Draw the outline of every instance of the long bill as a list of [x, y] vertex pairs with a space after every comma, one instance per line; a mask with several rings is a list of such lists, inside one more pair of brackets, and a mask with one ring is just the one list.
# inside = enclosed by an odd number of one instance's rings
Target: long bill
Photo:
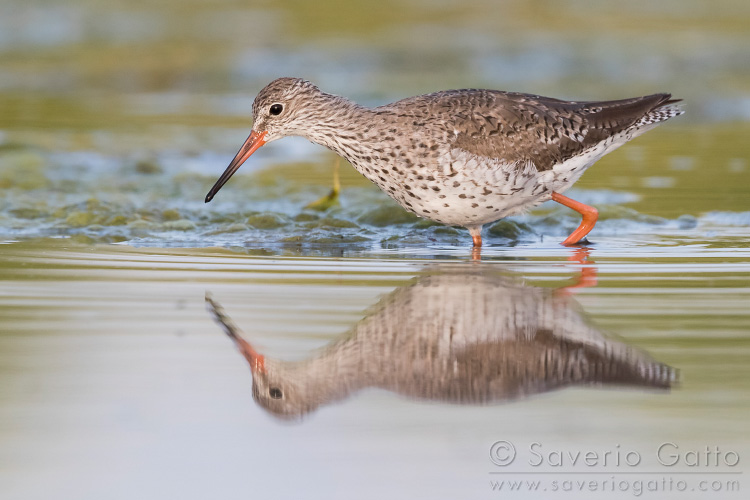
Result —
[[266, 142], [264, 139], [267, 132], [260, 132], [252, 131], [229, 165], [208, 193], [205, 199], [206, 203], [210, 202], [221, 188], [251, 155]]
[[238, 348], [249, 363], [253, 375], [265, 372], [265, 360], [264, 356], [257, 352], [250, 343], [243, 338], [241, 331], [228, 315], [220, 304], [214, 300], [211, 294], [207, 292], [205, 298], [208, 309], [225, 332], [235, 343]]

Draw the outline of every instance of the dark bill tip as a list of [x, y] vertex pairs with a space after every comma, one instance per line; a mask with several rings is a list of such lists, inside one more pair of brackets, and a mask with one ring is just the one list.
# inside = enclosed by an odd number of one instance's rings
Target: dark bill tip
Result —
[[251, 155], [260, 147], [265, 143], [264, 138], [267, 132], [259, 132], [252, 131], [227, 168], [207, 194], [205, 198], [205, 203], [210, 202], [222, 187]]

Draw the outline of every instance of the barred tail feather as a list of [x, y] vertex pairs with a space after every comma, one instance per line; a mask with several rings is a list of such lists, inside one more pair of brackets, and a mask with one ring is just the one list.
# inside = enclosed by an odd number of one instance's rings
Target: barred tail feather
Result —
[[650, 111], [634, 124], [635, 128], [662, 122], [676, 116], [684, 114], [685, 112], [682, 108], [682, 99], [668, 99], [672, 96], [669, 94], [665, 94], [665, 100], [659, 104]]

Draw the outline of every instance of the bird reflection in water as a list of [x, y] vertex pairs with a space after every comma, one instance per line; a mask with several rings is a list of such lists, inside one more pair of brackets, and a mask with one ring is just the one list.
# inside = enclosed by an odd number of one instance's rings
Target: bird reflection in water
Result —
[[[576, 285], [555, 290], [524, 285], [498, 273], [497, 265], [474, 264], [440, 269], [438, 273], [422, 276], [390, 293], [378, 303], [373, 312], [359, 322], [347, 333], [306, 360], [291, 362], [268, 358], [256, 351], [216, 301], [207, 294], [208, 307], [250, 364], [253, 381], [252, 393], [257, 403], [273, 415], [287, 419], [300, 418], [324, 405], [345, 399], [364, 388], [378, 387], [415, 399], [461, 404], [490, 404], [575, 385], [604, 386], [614, 385], [666, 389], [675, 381], [677, 371], [622, 342], [605, 336], [588, 322], [570, 292]], [[595, 281], [589, 269], [582, 273], [581, 280]]]

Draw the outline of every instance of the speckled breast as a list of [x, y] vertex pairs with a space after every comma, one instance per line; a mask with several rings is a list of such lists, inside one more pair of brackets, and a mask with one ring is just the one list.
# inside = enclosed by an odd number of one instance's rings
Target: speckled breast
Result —
[[529, 206], [545, 201], [550, 193], [540, 181], [542, 176], [532, 164], [507, 164], [494, 159], [477, 156], [456, 148], [439, 148], [422, 157], [411, 157], [399, 154], [390, 157], [391, 148], [385, 147], [381, 155], [368, 159], [356, 157], [350, 160], [354, 167], [407, 210], [419, 216], [449, 225], [470, 226], [485, 224], [520, 212]]

